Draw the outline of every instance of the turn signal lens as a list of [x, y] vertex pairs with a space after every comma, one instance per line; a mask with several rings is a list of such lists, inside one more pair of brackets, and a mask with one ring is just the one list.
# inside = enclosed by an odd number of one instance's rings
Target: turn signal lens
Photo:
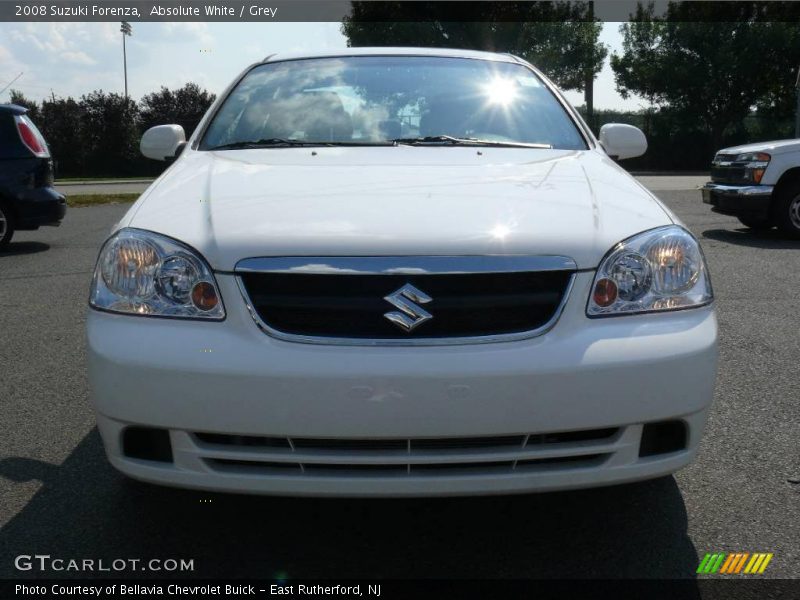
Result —
[[611, 305], [616, 301], [618, 294], [618, 289], [616, 284], [612, 280], [604, 278], [597, 281], [594, 290], [593, 299], [596, 304], [601, 307], [607, 307]]
[[765, 169], [761, 168], [757, 168], [752, 170], [752, 178], [755, 183], [760, 183], [762, 179], [765, 172]]
[[218, 300], [214, 286], [207, 282], [199, 282], [193, 286], [191, 297], [194, 306], [203, 311], [209, 311], [214, 309], [218, 305]]

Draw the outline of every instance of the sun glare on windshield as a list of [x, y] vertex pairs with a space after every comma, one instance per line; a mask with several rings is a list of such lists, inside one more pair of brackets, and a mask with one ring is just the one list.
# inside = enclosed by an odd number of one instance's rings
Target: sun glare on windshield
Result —
[[485, 92], [488, 98], [489, 104], [497, 104], [506, 106], [513, 102], [517, 95], [517, 83], [512, 79], [498, 77], [489, 82], [485, 87]]

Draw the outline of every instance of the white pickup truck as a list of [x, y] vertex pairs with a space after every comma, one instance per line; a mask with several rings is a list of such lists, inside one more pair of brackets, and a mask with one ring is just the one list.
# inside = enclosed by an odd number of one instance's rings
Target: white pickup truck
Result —
[[795, 237], [800, 237], [800, 139], [792, 139], [757, 143], [727, 148], [718, 151], [712, 162], [711, 179], [702, 189], [703, 202], [712, 205], [714, 212], [736, 216], [745, 226], [756, 229], [768, 229], [774, 226]]

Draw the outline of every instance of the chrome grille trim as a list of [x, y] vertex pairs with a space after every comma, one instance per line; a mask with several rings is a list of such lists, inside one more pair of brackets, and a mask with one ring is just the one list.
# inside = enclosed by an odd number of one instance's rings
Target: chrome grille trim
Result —
[[545, 255], [464, 255], [460, 256], [355, 256], [321, 257], [291, 256], [246, 258], [237, 262], [234, 272], [298, 274], [396, 275], [504, 273], [578, 270], [575, 261], [569, 257]]
[[[236, 283], [247, 309], [256, 325], [266, 334], [277, 339], [290, 342], [323, 345], [349, 346], [447, 346], [520, 341], [540, 336], [554, 327], [561, 315], [571, 294], [578, 269], [574, 259], [561, 256], [494, 255], [475, 256], [424, 256], [264, 257], [242, 259], [236, 264], [234, 274]], [[373, 339], [302, 335], [283, 332], [270, 327], [261, 317], [255, 308], [240, 274], [247, 273], [381, 275], [422, 275], [426, 274], [447, 275], [502, 273], [545, 272], [550, 271], [573, 271], [566, 286], [560, 302], [549, 321], [535, 329], [519, 332], [466, 337], [408, 338]]]

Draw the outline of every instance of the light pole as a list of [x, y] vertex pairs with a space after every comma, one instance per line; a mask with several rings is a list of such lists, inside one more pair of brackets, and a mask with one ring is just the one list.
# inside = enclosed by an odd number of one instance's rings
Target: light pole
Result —
[[796, 83], [796, 93], [797, 99], [795, 121], [795, 138], [800, 138], [800, 65], [798, 68], [798, 75]]
[[128, 95], [127, 70], [126, 43], [126, 36], [132, 36], [132, 29], [130, 24], [126, 21], [122, 21], [120, 31], [122, 33], [123, 45], [124, 74], [125, 86], [125, 97], [127, 101]]

